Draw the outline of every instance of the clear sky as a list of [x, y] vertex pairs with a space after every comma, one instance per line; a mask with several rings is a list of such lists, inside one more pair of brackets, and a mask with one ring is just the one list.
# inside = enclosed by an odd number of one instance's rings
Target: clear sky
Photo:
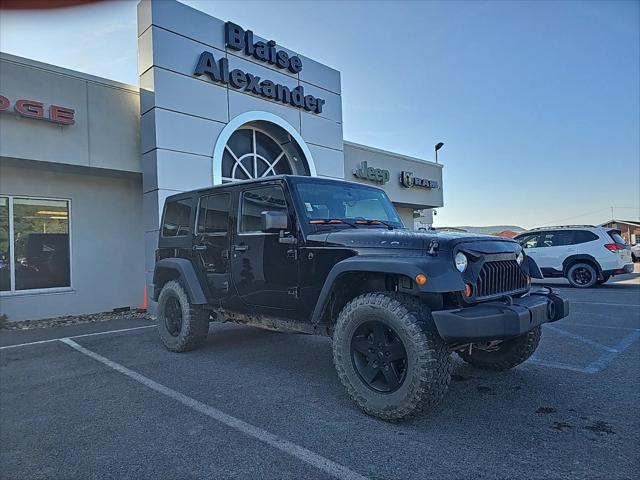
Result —
[[[193, 0], [184, 2], [224, 20], [232, 20], [262, 36], [339, 70], [342, 76], [344, 137], [348, 140], [432, 160], [434, 143], [446, 142], [438, 157], [444, 165], [444, 206], [436, 218], [436, 226], [510, 224], [530, 227], [552, 223], [600, 223], [611, 218], [611, 206], [615, 206], [615, 218], [640, 218], [640, 2], [631, 0], [607, 1], [549, 1], [281, 2], [218, 2]], [[136, 2], [120, 1], [44, 13], [0, 12], [0, 50], [132, 84], [138, 83], [136, 60]]]

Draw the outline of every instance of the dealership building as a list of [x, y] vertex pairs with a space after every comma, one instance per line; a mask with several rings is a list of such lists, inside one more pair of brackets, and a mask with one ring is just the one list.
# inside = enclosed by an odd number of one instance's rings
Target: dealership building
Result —
[[143, 1], [138, 6], [138, 52], [139, 86], [131, 86], [0, 52], [0, 310], [10, 321], [92, 313], [147, 305], [146, 288], [151, 282], [164, 198], [178, 192], [240, 180], [282, 174], [333, 177], [382, 187], [393, 201], [407, 227], [414, 228], [414, 212], [422, 212], [421, 221], [428, 226], [432, 209], [443, 205], [442, 165], [343, 140], [341, 73], [277, 43], [277, 39], [264, 39], [247, 27], [220, 20], [176, 1]]

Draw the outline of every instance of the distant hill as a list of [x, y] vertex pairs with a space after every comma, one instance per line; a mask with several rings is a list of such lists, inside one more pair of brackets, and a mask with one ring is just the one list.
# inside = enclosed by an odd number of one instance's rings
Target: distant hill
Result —
[[510, 230], [516, 232], [523, 232], [527, 230], [519, 226], [507, 225], [497, 225], [495, 226], [467, 226], [445, 227], [436, 227], [437, 229], [444, 228], [453, 228], [457, 229], [464, 230], [470, 233], [492, 235], [506, 230]]

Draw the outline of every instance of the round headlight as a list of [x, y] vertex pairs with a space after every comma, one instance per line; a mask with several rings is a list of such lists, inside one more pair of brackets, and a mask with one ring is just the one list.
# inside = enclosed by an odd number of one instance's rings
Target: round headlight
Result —
[[516, 259], [517, 263], [520, 265], [522, 264], [524, 257], [524, 255], [522, 251], [521, 251], [517, 254]]
[[455, 264], [458, 271], [462, 273], [466, 270], [468, 262], [467, 257], [461, 252], [460, 252], [455, 255]]

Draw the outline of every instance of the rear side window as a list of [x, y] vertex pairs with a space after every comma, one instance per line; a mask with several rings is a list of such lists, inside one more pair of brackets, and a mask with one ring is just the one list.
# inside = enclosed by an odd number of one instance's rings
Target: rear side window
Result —
[[592, 232], [580, 230], [574, 232], [574, 244], [580, 244], [590, 242], [598, 239], [598, 236]]
[[622, 236], [617, 231], [613, 230], [608, 232], [609, 236], [613, 239], [615, 243], [622, 245], [626, 245], [626, 242]]
[[573, 231], [569, 230], [562, 230], [558, 231], [552, 231], [541, 233], [538, 242], [537, 247], [551, 247], [571, 245], [573, 242]]
[[200, 198], [200, 202], [198, 220], [198, 234], [222, 234], [228, 231], [229, 202], [230, 198], [229, 193], [223, 193]]
[[191, 210], [191, 199], [189, 198], [167, 202], [165, 207], [165, 211], [162, 228], [162, 236], [168, 237], [188, 236], [191, 232], [190, 226]]

